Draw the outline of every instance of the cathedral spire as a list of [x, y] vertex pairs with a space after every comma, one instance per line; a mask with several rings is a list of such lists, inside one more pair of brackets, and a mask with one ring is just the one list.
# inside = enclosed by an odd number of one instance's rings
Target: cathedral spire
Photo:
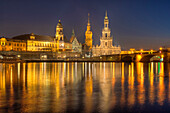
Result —
[[106, 20], [108, 18], [107, 14], [107, 10], [106, 9], [105, 18]]
[[87, 24], [89, 27], [90, 23], [90, 14], [88, 12], [88, 24]]
[[75, 37], [75, 33], [73, 28], [72, 32], [72, 36]]
[[90, 14], [88, 12], [88, 18], [87, 29], [85, 33], [85, 38], [86, 36], [85, 43], [86, 45], [90, 47], [89, 50], [92, 48], [92, 41], [93, 41], [92, 37], [92, 33], [90, 23]]

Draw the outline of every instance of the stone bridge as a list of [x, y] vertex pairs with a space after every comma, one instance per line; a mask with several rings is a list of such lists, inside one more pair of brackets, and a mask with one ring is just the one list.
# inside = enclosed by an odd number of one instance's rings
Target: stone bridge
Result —
[[157, 52], [153, 52], [155, 53], [144, 53], [140, 54], [142, 53], [127, 54], [120, 54], [112, 55], [100, 56], [100, 60], [109, 61], [121, 61], [128, 62], [126, 61], [132, 62], [130, 61], [139, 62], [144, 62], [157, 61], [170, 62], [170, 52], [161, 52], [163, 53]]

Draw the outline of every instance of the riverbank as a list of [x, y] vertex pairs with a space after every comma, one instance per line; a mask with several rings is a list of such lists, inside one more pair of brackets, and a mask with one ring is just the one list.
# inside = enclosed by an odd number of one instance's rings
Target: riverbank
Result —
[[[116, 60], [118, 61], [114, 60], [102, 60], [88, 59], [68, 59], [70, 60], [66, 59], [26, 59], [22, 60], [16, 59], [8, 59], [2, 60], [1, 58], [0, 63], [22, 63], [26, 62], [24, 63], [31, 62], [135, 62], [133, 61], [122, 61]], [[149, 61], [152, 62], [161, 62], [159, 61]]]

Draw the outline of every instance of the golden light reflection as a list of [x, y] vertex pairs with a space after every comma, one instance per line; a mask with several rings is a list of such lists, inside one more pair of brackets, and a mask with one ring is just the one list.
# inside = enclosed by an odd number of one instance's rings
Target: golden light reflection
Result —
[[5, 76], [3, 68], [4, 64], [3, 66], [1, 62], [0, 67], [0, 94], [1, 96], [4, 92], [5, 93], [6, 88], [5, 83]]
[[131, 106], [135, 103], [135, 96], [134, 83], [134, 63], [131, 63], [129, 66], [129, 71], [128, 80], [129, 88], [128, 95], [128, 99], [127, 102], [128, 100], [128, 105]]
[[154, 94], [154, 83], [153, 85], [154, 81], [154, 63], [152, 62], [150, 63], [149, 64], [149, 69], [148, 74], [150, 82], [149, 95], [149, 100], [152, 105], [154, 102], [155, 95]]
[[161, 105], [163, 105], [163, 102], [165, 98], [165, 94], [164, 89], [165, 91], [164, 80], [164, 63], [158, 63], [159, 67], [158, 65], [159, 69], [160, 67], [159, 71], [160, 69], [159, 78], [158, 93], [158, 103]]
[[[101, 69], [97, 74], [99, 77], [100, 94], [99, 101], [100, 99], [99, 103], [100, 103], [99, 107], [101, 108], [101, 112], [108, 112], [108, 111], [110, 107], [111, 104], [113, 108], [114, 106], [116, 101], [116, 97], [114, 91], [114, 83], [115, 71], [113, 69], [115, 67], [115, 63], [112, 63], [113, 67], [111, 70], [111, 68], [110, 63], [105, 63], [107, 62], [98, 64], [100, 65], [100, 69]], [[111, 71], [112, 69], [114, 71]], [[112, 97], [111, 95], [112, 93]]]
[[[113, 61], [112, 65], [112, 71], [113, 69], [112, 74], [113, 72], [112, 79], [112, 90], [111, 88], [112, 92], [112, 96], [111, 101], [112, 99], [111, 106], [113, 108], [114, 108], [116, 104], [117, 100], [116, 92], [115, 91], [116, 77], [117, 73], [116, 72], [120, 69], [121, 72], [121, 64], [119, 68], [119, 65], [116, 65], [115, 61], [114, 63]], [[110, 71], [108, 68], [108, 74], [109, 74], [109, 70]], [[111, 67], [107, 67], [109, 68]], [[116, 69], [116, 67], [117, 67], [117, 68]]]
[[57, 100], [60, 96], [60, 79], [59, 79], [61, 71], [60, 72], [61, 68], [61, 64], [60, 62], [57, 68], [56, 79], [56, 94]]
[[138, 73], [137, 77], [138, 75], [137, 80], [139, 84], [138, 87], [138, 93], [137, 91], [138, 95], [137, 94], [138, 97], [137, 98], [139, 103], [142, 104], [144, 104], [145, 100], [145, 94], [144, 81], [144, 74], [143, 63], [138, 62], [137, 65], [137, 75]]
[[122, 64], [122, 72], [121, 83], [121, 87], [122, 91], [120, 92], [122, 92], [121, 97], [121, 105], [124, 105], [125, 103], [125, 86], [124, 88], [125, 77], [124, 72], [125, 74], [124, 70], [125, 72], [124, 65], [124, 61]]
[[85, 100], [85, 111], [89, 113], [90, 112], [92, 112], [93, 106], [92, 93], [93, 95], [93, 80], [91, 70], [91, 65], [90, 67], [91, 63], [89, 63], [88, 66], [88, 70], [87, 75], [85, 79], [85, 90], [86, 94], [85, 98], [84, 102]]

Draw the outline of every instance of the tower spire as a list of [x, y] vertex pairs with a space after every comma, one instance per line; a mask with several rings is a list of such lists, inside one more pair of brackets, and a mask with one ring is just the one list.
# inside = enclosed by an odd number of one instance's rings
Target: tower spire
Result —
[[72, 31], [72, 35], [74, 38], [75, 35], [74, 28]]
[[90, 14], [88, 12], [88, 25], [90, 25]]
[[105, 16], [106, 20], [108, 18], [107, 13], [107, 9], [106, 11]]

